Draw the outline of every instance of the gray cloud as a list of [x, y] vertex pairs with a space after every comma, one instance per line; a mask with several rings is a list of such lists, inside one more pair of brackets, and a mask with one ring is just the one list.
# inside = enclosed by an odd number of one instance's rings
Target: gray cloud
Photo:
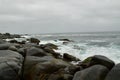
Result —
[[120, 7], [120, 0], [0, 0], [0, 32], [22, 33], [45, 33], [64, 32], [78, 32], [97, 31], [120, 31]]

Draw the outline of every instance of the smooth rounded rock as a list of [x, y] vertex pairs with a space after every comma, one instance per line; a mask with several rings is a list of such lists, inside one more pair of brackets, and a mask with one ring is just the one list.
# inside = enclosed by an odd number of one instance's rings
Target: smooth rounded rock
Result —
[[115, 64], [113, 61], [106, 57], [101, 55], [94, 55], [96, 56], [89, 57], [83, 61], [81, 65], [83, 65], [83, 67], [88, 67], [98, 64], [105, 66], [110, 70]]
[[104, 66], [100, 65], [96, 65], [92, 66], [83, 70], [76, 72], [74, 76], [73, 80], [104, 80], [104, 79], [107, 74], [109, 70]]
[[106, 80], [120, 80], [120, 63], [118, 64], [112, 68], [112, 69], [108, 74], [105, 79]]
[[50, 55], [50, 54], [46, 52], [42, 49], [41, 48], [31, 47], [31, 48], [27, 50], [27, 55], [30, 56], [36, 56], [40, 57]]
[[0, 50], [0, 80], [19, 80], [20, 79], [19, 75], [20, 75], [22, 65], [23, 59], [22, 55], [19, 54], [19, 53], [9, 50]]

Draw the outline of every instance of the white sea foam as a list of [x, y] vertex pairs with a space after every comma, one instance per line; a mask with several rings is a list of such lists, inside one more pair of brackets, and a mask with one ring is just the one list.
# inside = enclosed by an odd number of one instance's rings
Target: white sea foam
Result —
[[[69, 54], [74, 56], [82, 60], [83, 60], [88, 57], [95, 55], [102, 55], [107, 57], [114, 61], [115, 63], [119, 63], [120, 61], [120, 51], [119, 47], [118, 47], [115, 45], [113, 45], [109, 47], [105, 47], [93, 46], [89, 46], [85, 44], [87, 43], [81, 43], [77, 44], [75, 43], [71, 43], [67, 45], [63, 45], [62, 42], [58, 41], [60, 42], [51, 41], [47, 41], [43, 43], [49, 43], [47, 42], [52, 43], [53, 43], [59, 46], [59, 49], [54, 51], [59, 52], [63, 55], [63, 53], [69, 53]], [[77, 48], [74, 47], [77, 46]]]
[[[51, 35], [53, 34], [39, 35], [31, 35], [31, 37], [35, 37], [41, 40], [40, 44], [52, 43], [58, 45], [59, 50], [55, 50], [56, 52], [60, 52], [61, 54], [66, 53], [67, 53], [76, 57], [82, 60], [83, 60], [88, 57], [96, 55], [102, 55], [107, 57], [114, 61], [116, 63], [120, 63], [120, 33], [96, 33], [88, 34], [90, 33], [84, 34], [77, 33], [75, 34], [55, 34]], [[71, 42], [67, 44], [63, 44], [63, 41], [61, 41], [57, 40], [62, 38], [66, 38], [71, 39], [76, 42]], [[56, 40], [58, 41], [53, 41]]]

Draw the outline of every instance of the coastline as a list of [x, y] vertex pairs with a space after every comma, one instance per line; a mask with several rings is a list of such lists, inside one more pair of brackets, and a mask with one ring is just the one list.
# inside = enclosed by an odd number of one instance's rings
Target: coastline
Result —
[[[119, 80], [119, 76], [116, 76], [120, 74], [120, 72], [116, 70], [119, 70], [120, 68], [120, 64], [116, 64], [111, 60], [108, 58], [104, 56], [98, 55], [94, 55], [89, 57], [82, 61], [79, 59], [73, 56], [68, 53], [63, 53], [65, 54], [61, 55], [62, 54], [54, 51], [58, 49], [58, 46], [54, 44], [51, 43], [43, 44], [38, 45], [41, 41], [39, 39], [35, 38], [30, 38], [26, 40], [28, 41], [18, 41], [13, 39], [14, 38], [21, 38], [20, 35], [16, 35], [6, 34], [2, 36], [4, 37], [2, 38], [1, 36], [0, 43], [0, 62], [1, 60], [0, 69], [1, 73], [0, 74], [0, 79], [5, 80], [82, 80], [111, 80], [116, 79], [114, 80]], [[71, 42], [70, 40], [64, 39], [62, 40], [64, 41]], [[9, 39], [10, 38], [12, 40], [8, 41], [3, 40], [5, 39]], [[78, 64], [72, 64], [72, 62], [76, 62]], [[89, 79], [87, 78], [89, 75]], [[115, 73], [114, 71], [115, 69]]]

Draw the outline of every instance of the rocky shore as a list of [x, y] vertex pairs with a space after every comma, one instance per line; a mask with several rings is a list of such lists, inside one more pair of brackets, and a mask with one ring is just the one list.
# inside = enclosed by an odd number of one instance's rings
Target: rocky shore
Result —
[[[55, 45], [51, 43], [50, 43], [39, 45], [40, 41], [39, 39], [33, 38], [28, 39], [28, 41], [23, 41], [19, 42], [15, 40], [7, 41], [6, 41], [2, 39], [15, 38], [20, 38], [20, 35], [12, 35], [8, 33], [4, 34], [0, 34], [0, 80], [120, 80], [120, 64], [115, 64], [113, 61], [106, 57], [101, 55], [95, 55], [91, 56], [86, 59], [82, 61], [79, 59], [73, 56], [68, 54], [69, 53], [64, 53], [64, 55], [61, 55], [61, 53], [58, 53], [53, 50], [59, 49], [57, 48], [59, 47]], [[76, 64], [72, 64], [72, 61], [77, 62], [79, 62]]]

